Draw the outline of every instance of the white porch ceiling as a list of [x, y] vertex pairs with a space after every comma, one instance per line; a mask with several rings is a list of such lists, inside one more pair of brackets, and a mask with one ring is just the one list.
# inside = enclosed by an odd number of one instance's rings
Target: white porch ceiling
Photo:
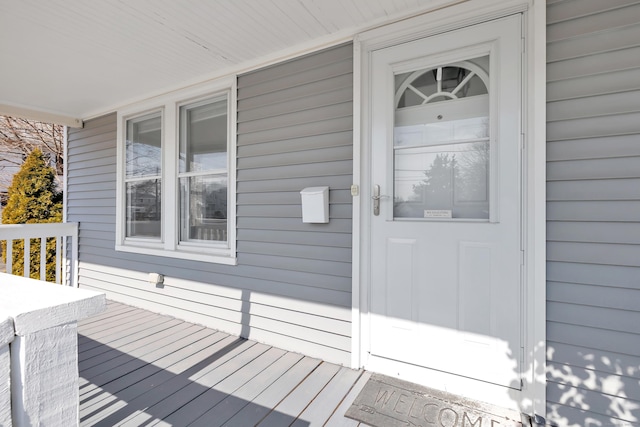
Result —
[[151, 95], [244, 69], [317, 46], [348, 38], [360, 31], [422, 12], [452, 1], [434, 0], [106, 0], [0, 0], [0, 114], [47, 117], [47, 112], [53, 120], [71, 117], [85, 119]]

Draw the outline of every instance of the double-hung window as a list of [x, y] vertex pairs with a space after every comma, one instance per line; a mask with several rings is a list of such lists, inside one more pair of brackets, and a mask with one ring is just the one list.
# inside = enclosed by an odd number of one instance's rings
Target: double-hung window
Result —
[[117, 204], [117, 250], [229, 264], [235, 264], [235, 83], [231, 81], [224, 85], [219, 84], [163, 97], [158, 101], [141, 103], [118, 113], [118, 171]]

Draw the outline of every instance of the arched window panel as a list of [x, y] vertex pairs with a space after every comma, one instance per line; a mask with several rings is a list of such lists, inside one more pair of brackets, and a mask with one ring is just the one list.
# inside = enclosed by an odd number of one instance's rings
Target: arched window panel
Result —
[[399, 109], [433, 103], [488, 94], [489, 81], [488, 76], [488, 56], [469, 61], [463, 61], [451, 64], [395, 75], [396, 91], [395, 96], [397, 109]]

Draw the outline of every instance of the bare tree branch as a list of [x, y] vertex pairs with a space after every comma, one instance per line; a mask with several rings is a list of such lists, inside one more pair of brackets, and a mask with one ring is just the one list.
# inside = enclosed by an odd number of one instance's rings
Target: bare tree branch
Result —
[[26, 157], [38, 147], [50, 160], [51, 166], [55, 167], [58, 177], [62, 177], [64, 170], [63, 145], [63, 126], [34, 121], [6, 116], [0, 116], [0, 174], [0, 182], [6, 181], [5, 177], [10, 175], [7, 171], [7, 166], [19, 166]]

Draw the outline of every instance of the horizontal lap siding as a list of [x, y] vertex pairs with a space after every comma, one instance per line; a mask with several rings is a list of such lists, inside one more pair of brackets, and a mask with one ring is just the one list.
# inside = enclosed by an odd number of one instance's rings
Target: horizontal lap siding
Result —
[[[349, 191], [352, 179], [352, 45], [344, 45], [241, 76], [238, 82], [237, 213], [237, 267], [177, 259], [115, 252], [116, 114], [87, 121], [84, 128], [69, 131], [68, 184], [68, 220], [80, 222], [80, 287], [105, 291], [110, 298], [165, 313], [337, 363], [349, 364], [351, 325], [351, 196]], [[326, 224], [303, 224], [301, 218], [300, 191], [306, 186], [330, 186], [330, 222]], [[164, 288], [157, 288], [147, 282], [149, 271], [165, 274]]]
[[547, 63], [547, 161], [547, 258], [548, 420], [561, 426], [610, 425], [635, 425], [640, 423], [640, 279], [640, 2], [628, 0], [595, 1], [591, 0], [548, 1]]
[[[312, 277], [336, 292], [343, 291], [350, 301], [351, 266], [352, 200], [349, 192], [353, 174], [352, 151], [352, 75], [353, 65], [351, 45], [344, 45], [244, 75], [238, 78], [238, 119], [237, 184], [238, 260], [240, 264], [263, 271], [267, 280], [272, 275], [298, 277]], [[307, 224], [302, 222], [300, 191], [305, 187], [329, 185], [329, 224]], [[350, 334], [349, 330], [334, 331], [323, 328], [345, 352], [344, 364], [351, 344], [343, 337]], [[321, 296], [310, 294], [309, 298], [314, 300]]]

